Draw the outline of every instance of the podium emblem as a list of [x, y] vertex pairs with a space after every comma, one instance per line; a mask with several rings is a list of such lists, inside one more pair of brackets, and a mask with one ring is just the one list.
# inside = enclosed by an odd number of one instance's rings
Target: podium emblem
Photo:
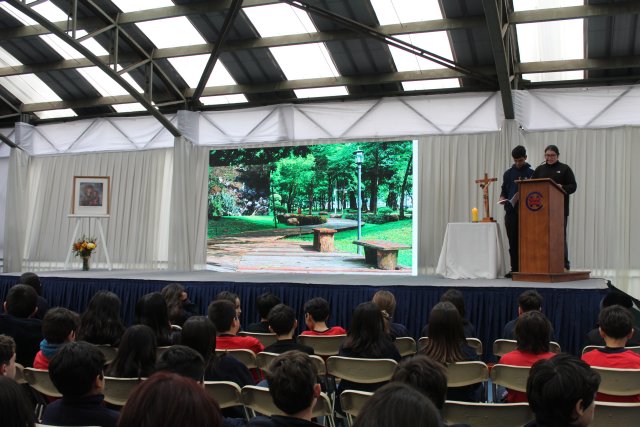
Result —
[[526, 201], [526, 206], [529, 210], [533, 211], [537, 211], [539, 210], [544, 206], [543, 201], [543, 197], [541, 193], [539, 192], [532, 192], [528, 194], [527, 193]]

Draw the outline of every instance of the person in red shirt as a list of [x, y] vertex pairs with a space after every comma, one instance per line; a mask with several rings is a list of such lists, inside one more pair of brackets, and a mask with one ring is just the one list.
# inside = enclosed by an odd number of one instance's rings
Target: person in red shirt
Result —
[[317, 297], [306, 302], [304, 308], [305, 320], [308, 330], [302, 332], [301, 335], [343, 335], [347, 333], [345, 329], [339, 326], [329, 327], [327, 325], [327, 321], [329, 317], [330, 310], [329, 303], [323, 298]]
[[[498, 363], [508, 365], [529, 367], [539, 360], [552, 358], [555, 354], [549, 351], [550, 343], [549, 338], [551, 331], [551, 323], [542, 312], [534, 310], [523, 313], [517, 320], [515, 327], [515, 334], [517, 342], [517, 349], [502, 356]], [[507, 389], [506, 401], [510, 403], [523, 402], [527, 402], [527, 398], [526, 393]]]
[[43, 320], [42, 327], [44, 338], [40, 345], [40, 350], [34, 358], [33, 367], [37, 369], [49, 369], [49, 361], [56, 353], [62, 345], [76, 340], [76, 332], [79, 328], [80, 318], [78, 314], [61, 306], [48, 310]]
[[[612, 305], [601, 310], [598, 320], [600, 334], [604, 340], [606, 345], [604, 348], [593, 350], [582, 355], [582, 360], [592, 366], [609, 368], [628, 369], [640, 369], [640, 355], [630, 350], [625, 349], [626, 342], [633, 334], [633, 317], [630, 311], [625, 307], [618, 305]], [[624, 402], [640, 402], [640, 395], [628, 396], [614, 396], [602, 393], [598, 393], [596, 397], [597, 401]]]
[[247, 349], [252, 350], [256, 354], [264, 350], [264, 346], [256, 338], [247, 336], [236, 336], [237, 333], [240, 329], [240, 322], [236, 312], [236, 307], [228, 300], [214, 300], [208, 307], [208, 317], [214, 324], [217, 330], [216, 349]]

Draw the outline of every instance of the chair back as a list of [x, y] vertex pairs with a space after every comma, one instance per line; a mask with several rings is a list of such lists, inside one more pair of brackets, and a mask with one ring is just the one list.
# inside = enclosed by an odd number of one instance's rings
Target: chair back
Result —
[[[277, 415], [287, 415], [282, 411], [276, 407], [270, 394], [268, 388], [256, 386], [244, 386], [241, 391], [242, 401], [245, 406], [250, 409], [253, 414], [258, 413], [268, 416]], [[312, 417], [326, 417], [331, 427], [336, 426], [332, 415], [333, 411], [331, 403], [326, 393], [322, 392], [319, 397], [312, 411]]]
[[373, 394], [372, 392], [368, 392], [355, 390], [344, 390], [340, 395], [340, 401], [342, 410], [346, 413], [349, 426], [352, 425], [354, 420], [359, 414], [366, 403]]
[[63, 396], [61, 394], [50, 379], [48, 370], [43, 370], [32, 368], [23, 368], [23, 376], [30, 387], [46, 396], [59, 398]]
[[492, 367], [490, 374], [490, 378], [494, 384], [501, 385], [512, 390], [526, 393], [527, 380], [529, 375], [530, 367], [514, 366], [501, 364], [497, 364]]
[[346, 336], [346, 335], [319, 336], [311, 335], [300, 335], [296, 338], [298, 343], [309, 346], [313, 348], [316, 355], [325, 357], [339, 355], [339, 350]]
[[640, 418], [640, 403], [598, 402], [596, 402], [596, 407], [593, 420], [589, 426], [592, 427], [610, 427], [631, 426], [636, 424]]
[[118, 406], [124, 406], [133, 389], [143, 380], [139, 378], [126, 378], [104, 377], [105, 383], [103, 393], [105, 402]]
[[216, 355], [221, 356], [225, 353], [232, 356], [245, 365], [249, 369], [253, 369], [258, 367], [256, 361], [256, 354], [252, 350], [246, 349], [227, 349], [217, 350], [216, 348]]
[[530, 409], [528, 403], [507, 403], [503, 404], [485, 403], [477, 403], [453, 401], [446, 401], [442, 413], [444, 422], [448, 424], [467, 424], [476, 427], [521, 427], [534, 419], [534, 415]]
[[477, 338], [466, 338], [467, 345], [468, 345], [473, 348], [478, 356], [482, 356], [483, 354], [483, 345], [481, 341]]
[[624, 369], [608, 368], [592, 366], [591, 368], [600, 374], [601, 380], [600, 386], [597, 392], [618, 396], [632, 396], [640, 394], [640, 369]]
[[398, 351], [402, 357], [414, 355], [417, 351], [416, 342], [412, 337], [399, 337], [395, 339], [394, 343]]
[[102, 352], [104, 356], [106, 361], [105, 364], [108, 365], [112, 363], [112, 362], [115, 358], [117, 354], [117, 348], [109, 345], [93, 345]]
[[464, 361], [447, 364], [447, 387], [461, 387], [486, 381], [489, 377], [489, 373], [487, 365], [483, 362], [479, 361]]
[[27, 383], [26, 379], [24, 377], [23, 372], [24, 368], [23, 365], [19, 364], [20, 363], [15, 363], [16, 369], [15, 377], [15, 381], [19, 384], [23, 384]]
[[171, 347], [172, 346], [158, 346], [156, 350], [156, 359], [158, 359], [165, 351]]
[[332, 376], [357, 383], [365, 383], [365, 384], [389, 381], [393, 374], [397, 365], [396, 361], [392, 359], [378, 359], [356, 358], [337, 356], [328, 357], [326, 364], [327, 368], [327, 373]]
[[268, 347], [268, 346], [277, 342], [277, 338], [275, 333], [259, 333], [242, 331], [237, 334], [240, 336], [247, 336], [256, 338], [264, 347]]
[[218, 403], [221, 409], [236, 406], [243, 406], [241, 392], [241, 388], [236, 383], [227, 381], [205, 381], [204, 384], [205, 389]]
[[[275, 353], [266, 352], [262, 351], [256, 355], [256, 361], [257, 367], [264, 371], [268, 371], [269, 366], [271, 363], [279, 354]], [[326, 368], [324, 360], [320, 357], [315, 355], [309, 355], [312, 361], [315, 366], [319, 376], [326, 376]]]

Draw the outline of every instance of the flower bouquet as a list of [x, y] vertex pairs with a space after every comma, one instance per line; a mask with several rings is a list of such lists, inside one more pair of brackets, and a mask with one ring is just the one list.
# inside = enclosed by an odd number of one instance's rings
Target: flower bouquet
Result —
[[82, 238], [75, 242], [72, 246], [72, 251], [75, 256], [80, 256], [83, 260], [83, 270], [89, 270], [89, 259], [92, 253], [97, 247], [96, 238], [92, 237], [85, 237], [83, 234]]

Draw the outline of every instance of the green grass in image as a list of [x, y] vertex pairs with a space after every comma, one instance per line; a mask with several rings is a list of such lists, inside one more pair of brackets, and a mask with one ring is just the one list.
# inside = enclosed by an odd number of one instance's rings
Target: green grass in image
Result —
[[[272, 216], [225, 216], [218, 220], [208, 220], [208, 238], [212, 238], [222, 236], [240, 233], [248, 231], [255, 231], [274, 228], [274, 221]], [[288, 227], [282, 224], [278, 224], [278, 228], [286, 228]]]
[[[362, 240], [383, 240], [412, 245], [412, 219], [408, 219], [399, 221], [382, 224], [367, 224], [362, 227]], [[355, 253], [357, 252], [357, 247], [352, 242], [357, 239], [357, 229], [338, 232], [334, 236], [334, 242], [336, 250]], [[412, 264], [412, 249], [407, 250], [402, 250], [398, 252], [398, 264], [409, 268]], [[287, 238], [298, 241], [313, 241], [313, 234]]]

